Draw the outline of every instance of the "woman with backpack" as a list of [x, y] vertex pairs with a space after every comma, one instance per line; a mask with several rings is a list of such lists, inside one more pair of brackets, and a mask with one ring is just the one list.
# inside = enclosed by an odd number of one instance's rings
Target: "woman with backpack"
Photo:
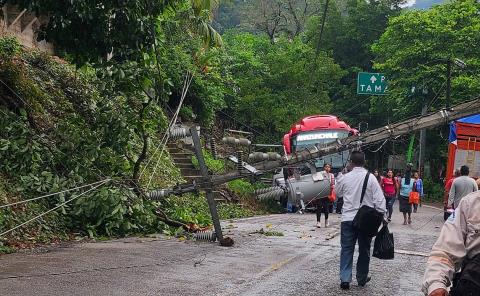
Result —
[[[404, 221], [403, 225], [412, 224], [411, 216], [412, 210], [412, 205], [409, 200], [410, 194], [413, 190], [414, 180], [411, 176], [411, 167], [409, 166], [406, 171], [404, 176], [400, 180], [400, 187], [399, 192], [400, 192], [399, 196], [400, 210], [403, 213]], [[408, 214], [408, 220], [406, 219]]]
[[388, 220], [390, 223], [392, 215], [393, 211], [393, 206], [395, 202], [397, 194], [398, 188], [398, 186], [396, 178], [394, 177], [393, 170], [389, 169], [387, 173], [387, 176], [381, 179], [381, 187], [383, 191], [386, 200], [386, 204], [388, 215]]

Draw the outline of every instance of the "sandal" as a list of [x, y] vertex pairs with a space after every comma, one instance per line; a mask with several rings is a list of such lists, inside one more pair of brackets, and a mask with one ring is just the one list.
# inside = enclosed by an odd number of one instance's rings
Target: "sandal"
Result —
[[408, 219], [408, 224], [411, 224], [412, 222], [411, 218]]

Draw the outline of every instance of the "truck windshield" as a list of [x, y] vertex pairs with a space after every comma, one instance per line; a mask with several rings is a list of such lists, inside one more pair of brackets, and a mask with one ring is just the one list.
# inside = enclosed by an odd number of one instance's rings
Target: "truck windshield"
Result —
[[294, 152], [300, 151], [310, 146], [316, 146], [321, 147], [333, 142], [334, 142], [338, 139], [342, 139], [348, 137], [348, 132], [343, 130], [321, 130], [323, 131], [318, 131], [304, 132], [297, 134], [293, 139], [292, 147]]
[[[297, 134], [293, 139], [292, 147], [294, 152], [300, 151], [312, 146], [322, 147], [334, 142], [338, 139], [342, 139], [348, 137], [349, 133], [344, 130], [324, 130], [318, 131], [305, 132]], [[333, 154], [325, 156], [315, 161], [315, 166], [320, 169], [326, 163], [330, 164], [335, 171], [336, 171], [344, 167], [349, 157], [349, 151], [344, 151], [342, 152]]]

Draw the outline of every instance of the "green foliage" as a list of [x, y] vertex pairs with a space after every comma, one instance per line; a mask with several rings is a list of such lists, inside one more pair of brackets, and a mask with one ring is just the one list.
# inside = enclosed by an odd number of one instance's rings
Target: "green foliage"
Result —
[[108, 55], [112, 54], [111, 62], [120, 62], [135, 60], [145, 49], [156, 46], [157, 41], [156, 30], [159, 16], [171, 13], [175, 10], [189, 8], [191, 26], [189, 31], [199, 33], [207, 44], [213, 43], [220, 44], [222, 40], [209, 24], [214, 1], [184, 0], [180, 1], [166, 0], [152, 0], [144, 1], [140, 4], [135, 1], [103, 1], [96, 5], [84, 0], [71, 1], [68, 5], [62, 2], [49, 0], [1, 0], [0, 5], [13, 4], [43, 16], [48, 16], [48, 22], [40, 31], [40, 37], [44, 37], [48, 40], [54, 41], [57, 51], [64, 52], [73, 57], [75, 63], [82, 65], [88, 62], [95, 62], [105, 63]]
[[440, 184], [436, 183], [432, 180], [427, 178], [428, 179], [423, 180], [424, 182], [424, 193], [426, 194], [427, 200], [432, 201], [443, 201], [444, 195], [444, 188], [443, 184]]
[[[209, 150], [202, 149], [204, 158], [206, 165], [210, 171], [216, 174], [225, 172], [225, 164], [224, 160], [218, 159], [214, 159], [212, 155]], [[195, 168], [200, 169], [199, 165], [198, 160], [196, 156], [192, 156], [192, 162]]]
[[[480, 19], [478, 15], [480, 4], [476, 1], [455, 1], [434, 7], [424, 11], [407, 11], [401, 15], [390, 20], [388, 28], [379, 41], [372, 47], [377, 56], [375, 66], [378, 70], [387, 73], [390, 79], [390, 96], [383, 98], [377, 98], [373, 100], [373, 110], [381, 114], [392, 108], [396, 109], [393, 115], [397, 118], [418, 114], [424, 102], [430, 102], [436, 97], [436, 101], [429, 107], [436, 109], [445, 104], [444, 98], [446, 78], [446, 60], [458, 58], [466, 63], [467, 67], [463, 70], [453, 66], [452, 83], [452, 104], [473, 98], [480, 92], [480, 60], [476, 44], [480, 44]], [[419, 92], [411, 94], [410, 89], [415, 86]], [[428, 94], [423, 94], [424, 89]]]
[[263, 234], [266, 236], [276, 236], [280, 237], [284, 236], [284, 233], [283, 232], [275, 231], [267, 231]]
[[6, 3], [14, 4], [35, 12], [40, 15], [49, 16], [48, 24], [41, 31], [48, 40], [53, 40], [57, 49], [67, 52], [75, 57], [75, 62], [83, 63], [87, 61], [95, 61], [106, 58], [114, 47], [114, 59], [119, 60], [128, 59], [137, 49], [152, 45], [155, 39], [151, 29], [155, 27], [157, 17], [167, 8], [171, 8], [175, 1], [167, 0], [156, 1], [151, 0], [139, 5], [134, 1], [103, 1], [97, 5], [93, 5], [87, 1], [73, 1], [66, 5], [60, 1], [42, 0], [31, 1], [19, 0], [1, 0], [0, 6]]
[[274, 45], [266, 36], [232, 31], [224, 35], [224, 40], [226, 49], [225, 66], [234, 79], [233, 91], [227, 99], [227, 104], [238, 121], [247, 123], [255, 129], [271, 137], [260, 136], [259, 141], [274, 141], [271, 139], [280, 139], [281, 135], [295, 122], [306, 115], [328, 113], [331, 108], [329, 93], [330, 88], [337, 83], [343, 74], [339, 66], [335, 64], [333, 60], [323, 53], [316, 60], [315, 50], [297, 38], [290, 40], [283, 38], [278, 39]]
[[219, 204], [218, 207], [218, 211], [220, 219], [224, 220], [228, 219], [232, 219], [250, 217], [255, 215], [259, 212], [257, 212], [251, 209], [235, 204], [230, 204], [226, 203], [224, 204]]
[[[188, 223], [199, 225], [201, 227], [212, 225], [210, 213], [206, 199], [203, 195], [189, 194], [178, 197], [170, 197], [165, 200], [163, 206], [166, 210], [167, 215], [172, 219], [174, 219]], [[220, 203], [217, 206], [220, 219], [224, 220], [227, 219], [232, 219], [249, 217], [258, 213], [254, 211], [236, 204]]]
[[2, 245], [0, 243], [0, 254], [10, 254], [15, 252], [15, 249], [11, 247]]
[[19, 43], [16, 39], [15, 37], [7, 37], [9, 36], [0, 38], [0, 59], [8, 59], [16, 55], [20, 51], [21, 47]]
[[[463, 70], [453, 64], [452, 73], [451, 104], [459, 103], [477, 97], [480, 92], [480, 62], [478, 46], [480, 42], [480, 19], [478, 15], [480, 8], [478, 1], [454, 1], [439, 5], [427, 10], [409, 10], [396, 17], [390, 19], [387, 29], [378, 42], [371, 47], [376, 56], [375, 69], [386, 74], [389, 79], [389, 96], [380, 97], [372, 97], [370, 112], [378, 116], [389, 117], [392, 121], [420, 114], [423, 105], [427, 105], [429, 112], [435, 111], [445, 106], [446, 102], [446, 61], [457, 58], [464, 61], [468, 66]], [[446, 161], [448, 130], [439, 128], [432, 132], [428, 132], [428, 147], [426, 153], [426, 159], [430, 161], [432, 171], [436, 172]], [[442, 188], [431, 188], [434, 195], [441, 196]]]
[[[76, 72], [72, 66], [36, 51], [20, 51], [13, 59], [0, 61], [0, 76], [15, 93], [6, 88], [0, 88], [0, 158], [0, 174], [8, 185], [2, 186], [0, 202], [6, 203], [64, 190], [103, 179], [107, 176], [114, 178], [115, 182], [88, 193], [58, 211], [46, 215], [43, 219], [15, 231], [8, 237], [13, 240], [36, 236], [35, 241], [47, 241], [48, 237], [70, 231], [83, 231], [91, 236], [104, 235], [124, 235], [130, 233], [151, 232], [159, 229], [160, 225], [154, 213], [154, 204], [140, 199], [126, 186], [134, 168], [128, 157], [137, 155], [142, 146], [141, 139], [136, 132], [138, 125], [134, 112], [143, 106], [121, 93], [105, 95], [112, 100], [106, 100], [94, 86], [101, 84], [88, 68]], [[2, 209], [0, 215], [0, 229], [9, 229], [83, 192], [77, 191], [53, 196], [18, 207]], [[166, 119], [160, 107], [152, 104], [146, 110], [142, 127], [153, 135], [149, 138], [154, 143], [158, 143], [157, 132], [166, 126]], [[160, 181], [154, 180], [153, 185], [168, 185], [177, 182], [179, 174], [166, 156], [158, 171], [165, 176]], [[146, 173], [151, 173], [152, 168], [148, 167]]]
[[159, 229], [159, 224], [154, 213], [154, 206], [137, 198], [131, 191], [111, 186], [105, 186], [96, 191], [86, 198], [81, 198], [75, 201], [74, 210], [72, 214], [72, 222], [76, 228], [82, 229], [86, 229], [91, 238], [101, 234], [105, 234], [109, 236], [116, 235], [124, 235], [130, 233], [148, 233], [153, 232]]
[[204, 227], [212, 224], [211, 218], [209, 212], [208, 205], [204, 196], [200, 195], [192, 194], [187, 194], [182, 196], [176, 197], [168, 197], [163, 204], [163, 208], [166, 208], [166, 213], [171, 219], [199, 225]]
[[305, 34], [311, 46], [326, 52], [332, 52], [334, 60], [346, 71], [340, 82], [334, 89], [332, 99], [333, 106], [332, 113], [342, 118], [351, 125], [355, 126], [360, 122], [369, 122], [371, 128], [384, 123], [389, 114], [371, 114], [368, 97], [356, 95], [357, 73], [363, 71], [372, 71], [372, 61], [374, 57], [371, 48], [372, 44], [378, 40], [387, 27], [388, 19], [401, 13], [400, 5], [405, 1], [401, 0], [384, 0], [374, 1], [352, 0], [337, 2], [330, 2], [321, 43], [318, 42], [322, 19], [319, 15], [311, 18]]
[[244, 198], [251, 197], [253, 194], [255, 189], [256, 189], [254, 185], [247, 181], [242, 179], [236, 179], [238, 180], [234, 180], [227, 183], [227, 188], [233, 192], [237, 195]]

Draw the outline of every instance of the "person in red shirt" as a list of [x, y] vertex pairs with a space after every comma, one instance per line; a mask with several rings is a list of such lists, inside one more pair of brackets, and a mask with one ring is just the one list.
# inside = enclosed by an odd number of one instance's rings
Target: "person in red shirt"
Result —
[[393, 212], [393, 208], [398, 190], [398, 181], [397, 183], [395, 176], [394, 178], [393, 170], [389, 169], [386, 177], [382, 178], [380, 184], [384, 194], [386, 201], [386, 206], [388, 213], [388, 221], [391, 221], [391, 217]]
[[455, 178], [460, 176], [460, 170], [458, 169], [456, 169], [454, 173], [454, 176], [445, 183], [444, 203], [444, 220], [446, 221], [450, 215], [451, 213], [447, 211], [448, 205], [449, 193], [452, 186], [453, 182]]

